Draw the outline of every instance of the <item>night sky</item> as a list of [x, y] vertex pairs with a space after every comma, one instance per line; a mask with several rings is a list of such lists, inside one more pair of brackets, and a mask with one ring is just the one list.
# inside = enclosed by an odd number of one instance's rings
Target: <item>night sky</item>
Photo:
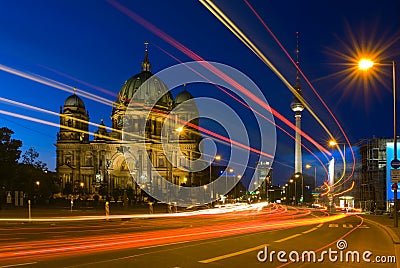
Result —
[[[195, 1], [60, 1], [40, 1], [2, 1], [0, 11], [0, 63], [3, 70], [7, 68], [44, 77], [74, 87], [81, 89], [114, 101], [119, 90], [125, 81], [140, 71], [144, 53], [144, 40], [149, 42], [149, 54], [153, 74], [176, 63], [194, 60], [166, 40], [165, 36], [171, 37], [204, 59], [228, 65], [244, 73], [258, 85], [273, 108], [294, 123], [294, 115], [290, 108], [293, 95], [277, 76], [199, 2]], [[290, 55], [295, 58], [296, 46], [296, 32], [299, 32], [299, 51], [300, 67], [337, 119], [352, 144], [364, 138], [393, 136], [392, 75], [390, 67], [380, 66], [377, 78], [366, 84], [359, 80], [353, 80], [348, 68], [349, 57], [355, 57], [355, 51], [367, 52], [373, 50], [378, 60], [396, 60], [400, 65], [400, 20], [398, 15], [400, 2], [395, 0], [369, 1], [354, 0], [322, 1], [250, 1], [250, 3]], [[295, 83], [296, 69], [244, 1], [214, 1], [255, 44], [291, 84]], [[57, 112], [64, 101], [73, 91], [67, 92], [0, 70], [0, 97]], [[55, 169], [55, 145], [58, 128], [0, 114], [0, 126], [6, 126], [15, 132], [14, 137], [23, 141], [23, 151], [33, 146], [51, 171]], [[278, 184], [288, 179], [288, 174], [293, 173], [294, 141], [281, 131], [277, 129], [277, 147], [274, 178]], [[345, 138], [331, 116], [302, 78], [301, 82], [303, 95], [314, 111], [339, 141], [345, 142]], [[329, 137], [306, 109], [302, 117], [303, 130], [325, 148]], [[106, 125], [110, 126], [111, 107], [84, 98], [91, 121], [97, 123], [103, 118]], [[21, 108], [1, 100], [0, 110], [26, 115], [56, 123], [60, 122], [58, 117]], [[205, 96], [225, 99], [229, 98], [215, 88], [209, 87], [205, 90], [198, 85], [188, 85], [187, 89], [196, 97]], [[118, 9], [115, 5], [122, 5], [159, 29], [164, 33], [155, 32]], [[293, 134], [291, 129], [276, 118], [276, 123]], [[226, 101], [236, 109], [240, 114], [240, 107], [231, 100]], [[316, 147], [305, 141], [306, 146], [313, 152], [317, 152]]]

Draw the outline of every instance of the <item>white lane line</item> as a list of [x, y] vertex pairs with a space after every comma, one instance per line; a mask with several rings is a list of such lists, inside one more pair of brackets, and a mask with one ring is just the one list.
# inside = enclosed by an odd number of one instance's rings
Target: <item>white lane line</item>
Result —
[[219, 256], [212, 258], [199, 261], [201, 263], [208, 263], [224, 259], [236, 256], [250, 252], [261, 249], [263, 249], [267, 246], [269, 246], [269, 244], [265, 244], [250, 248], [235, 252]]
[[318, 230], [318, 228], [316, 227], [311, 229], [310, 229], [306, 231], [302, 232], [302, 234], [306, 234], [316, 230]]

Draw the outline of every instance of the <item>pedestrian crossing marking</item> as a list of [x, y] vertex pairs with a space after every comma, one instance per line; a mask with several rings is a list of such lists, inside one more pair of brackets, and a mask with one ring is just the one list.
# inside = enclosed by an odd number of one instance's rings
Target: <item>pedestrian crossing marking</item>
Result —
[[[351, 224], [343, 224], [342, 227], [347, 229], [355, 227]], [[339, 224], [332, 223], [327, 227], [332, 228], [338, 228], [339, 226]], [[364, 224], [362, 225], [358, 228], [365, 229], [370, 228], [370, 227]]]
[[343, 224], [343, 228], [353, 228], [353, 225], [351, 224]]

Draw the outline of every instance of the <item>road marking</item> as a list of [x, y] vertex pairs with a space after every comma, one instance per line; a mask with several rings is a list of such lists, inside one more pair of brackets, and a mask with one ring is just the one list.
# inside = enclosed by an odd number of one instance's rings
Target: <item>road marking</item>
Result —
[[279, 240], [273, 241], [275, 242], [279, 242], [277, 243], [281, 242], [294, 238], [299, 236], [303, 234], [297, 234], [290, 236]]
[[370, 227], [364, 224], [359, 227], [360, 228], [370, 228]]
[[338, 227], [338, 224], [329, 224], [328, 228], [329, 227], [330, 228], [334, 227]]
[[141, 249], [146, 249], [158, 247], [167, 246], [172, 245], [186, 243], [191, 241], [180, 241], [182, 242], [177, 242], [165, 244], [161, 244], [157, 245], [149, 246], [138, 248]]
[[236, 256], [250, 252], [260, 249], [264, 249], [267, 246], [269, 246], [269, 244], [264, 244], [262, 245], [261, 245], [243, 250], [227, 254], [219, 256], [212, 258], [199, 261], [201, 263], [208, 263], [224, 259]]
[[306, 234], [316, 230], [319, 228], [316, 227], [314, 228], [313, 228], [309, 230], [302, 232], [302, 234]]
[[351, 224], [343, 224], [343, 228], [353, 228], [353, 225]]
[[16, 264], [10, 265], [0, 266], [1, 268], [12, 267], [22, 266], [27, 265], [35, 264], [38, 262], [29, 262], [31, 263], [26, 263]]
[[317, 224], [317, 228], [319, 228], [323, 226], [323, 224], [321, 222], [318, 226]]

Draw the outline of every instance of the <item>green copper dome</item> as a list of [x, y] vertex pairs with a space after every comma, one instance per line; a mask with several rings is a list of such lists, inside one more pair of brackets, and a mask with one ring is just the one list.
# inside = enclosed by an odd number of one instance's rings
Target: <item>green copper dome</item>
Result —
[[186, 89], [180, 93], [176, 96], [176, 104], [180, 104], [191, 99], [193, 99], [193, 97]]
[[[168, 107], [172, 107], [174, 101], [171, 93], [170, 93], [168, 88], [162, 80], [155, 76], [151, 72], [151, 65], [148, 59], [148, 51], [146, 46], [145, 57], [142, 63], [142, 71], [128, 79], [121, 88], [117, 98], [116, 103], [121, 103], [127, 106], [131, 100], [141, 103], [156, 103], [163, 106]], [[159, 98], [161, 93], [164, 93], [161, 98]], [[150, 79], [147, 83], [144, 82]], [[140, 92], [137, 91], [141, 88]]]
[[73, 94], [66, 99], [64, 103], [64, 108], [67, 107], [73, 107], [85, 109], [85, 105], [82, 99], [75, 94]]

